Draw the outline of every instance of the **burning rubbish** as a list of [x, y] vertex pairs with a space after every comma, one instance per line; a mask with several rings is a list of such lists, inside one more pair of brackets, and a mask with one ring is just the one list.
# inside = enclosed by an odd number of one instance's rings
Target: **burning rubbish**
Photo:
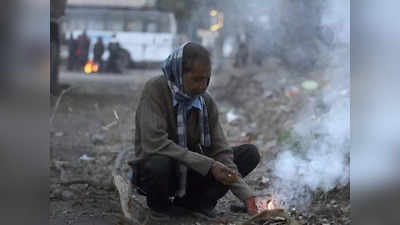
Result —
[[256, 204], [261, 208], [260, 212], [241, 224], [242, 225], [248, 225], [256, 223], [254, 222], [273, 220], [277, 218], [283, 218], [285, 223], [285, 224], [292, 225], [299, 225], [299, 222], [292, 217], [282, 208], [275, 207], [273, 200], [268, 200], [262, 197], [257, 199]]
[[[286, 213], [285, 209], [278, 207], [273, 198], [272, 200], [270, 196], [258, 196], [260, 197], [256, 197], [256, 203], [258, 211], [258, 213], [240, 224], [240, 225], [261, 224], [272, 224], [270, 223], [276, 224], [275, 222], [279, 221], [278, 225], [279, 224], [294, 225], [298, 225], [299, 223], [298, 221], [294, 219], [295, 218], [287, 213]], [[235, 208], [236, 212], [237, 211], [239, 210]]]
[[94, 60], [89, 60], [85, 66], [84, 67], [84, 71], [86, 74], [90, 74], [93, 73], [98, 72], [99, 68], [99, 66], [92, 61]]

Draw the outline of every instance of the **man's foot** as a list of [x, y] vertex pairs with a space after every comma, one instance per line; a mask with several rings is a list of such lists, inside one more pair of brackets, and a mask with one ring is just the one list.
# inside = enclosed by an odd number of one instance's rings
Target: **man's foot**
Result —
[[193, 211], [204, 215], [211, 218], [215, 218], [217, 217], [217, 213], [215, 209], [213, 208], [209, 208], [211, 209], [197, 209], [193, 210]]
[[194, 206], [186, 201], [182, 201], [181, 199], [175, 199], [174, 203], [174, 206], [183, 208], [189, 210], [189, 211], [194, 213], [203, 215], [204, 216], [212, 218], [216, 218], [217, 217], [217, 213], [214, 207], [202, 207]]
[[172, 206], [166, 210], [161, 211], [155, 210], [150, 209], [149, 217], [153, 220], [155, 221], [162, 222], [169, 221], [171, 218], [176, 217], [180, 217], [185, 215], [185, 213], [181, 208], [173, 206]]
[[157, 222], [161, 223], [162, 222], [166, 222], [170, 220], [172, 218], [169, 215], [163, 212], [159, 212], [152, 210], [151, 209], [148, 216], [148, 220], [152, 222]]
[[242, 205], [232, 204], [230, 207], [231, 212], [238, 213], [247, 213], [247, 207], [244, 205]]

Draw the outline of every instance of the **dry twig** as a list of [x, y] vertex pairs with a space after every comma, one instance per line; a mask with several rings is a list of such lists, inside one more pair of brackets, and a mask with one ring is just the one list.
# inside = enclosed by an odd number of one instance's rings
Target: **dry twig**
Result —
[[116, 125], [118, 122], [119, 121], [115, 120], [114, 121], [110, 123], [105, 126], [102, 127], [103, 130], [107, 130], [112, 127]]
[[58, 98], [56, 102], [56, 104], [53, 111], [52, 116], [50, 118], [50, 123], [51, 125], [53, 121], [57, 111], [58, 107], [63, 96], [66, 92], [70, 91], [73, 87], [69, 87], [69, 88], [63, 90]]

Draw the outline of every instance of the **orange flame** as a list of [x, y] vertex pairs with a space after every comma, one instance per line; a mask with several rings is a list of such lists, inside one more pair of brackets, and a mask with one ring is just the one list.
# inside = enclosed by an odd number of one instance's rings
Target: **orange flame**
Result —
[[95, 72], [98, 72], [99, 68], [97, 64], [94, 64], [92, 60], [89, 60], [85, 66], [84, 67], [84, 71], [87, 75], [88, 74]]
[[94, 72], [98, 72], [98, 65], [94, 64], [92, 66], [92, 71]]
[[84, 68], [84, 72], [87, 74], [88, 74], [92, 73], [92, 69], [91, 62], [90, 60], [85, 66]]
[[272, 200], [270, 200], [267, 205], [267, 209], [270, 210], [274, 209], [275, 208]]

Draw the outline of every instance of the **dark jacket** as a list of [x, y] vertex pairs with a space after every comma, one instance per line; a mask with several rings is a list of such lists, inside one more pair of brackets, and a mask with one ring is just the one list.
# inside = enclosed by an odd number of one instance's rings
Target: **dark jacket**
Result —
[[103, 42], [98, 41], [98, 42], [95, 43], [93, 51], [94, 57], [97, 60], [101, 60], [101, 58], [103, 54], [105, 49], [104, 46]]

